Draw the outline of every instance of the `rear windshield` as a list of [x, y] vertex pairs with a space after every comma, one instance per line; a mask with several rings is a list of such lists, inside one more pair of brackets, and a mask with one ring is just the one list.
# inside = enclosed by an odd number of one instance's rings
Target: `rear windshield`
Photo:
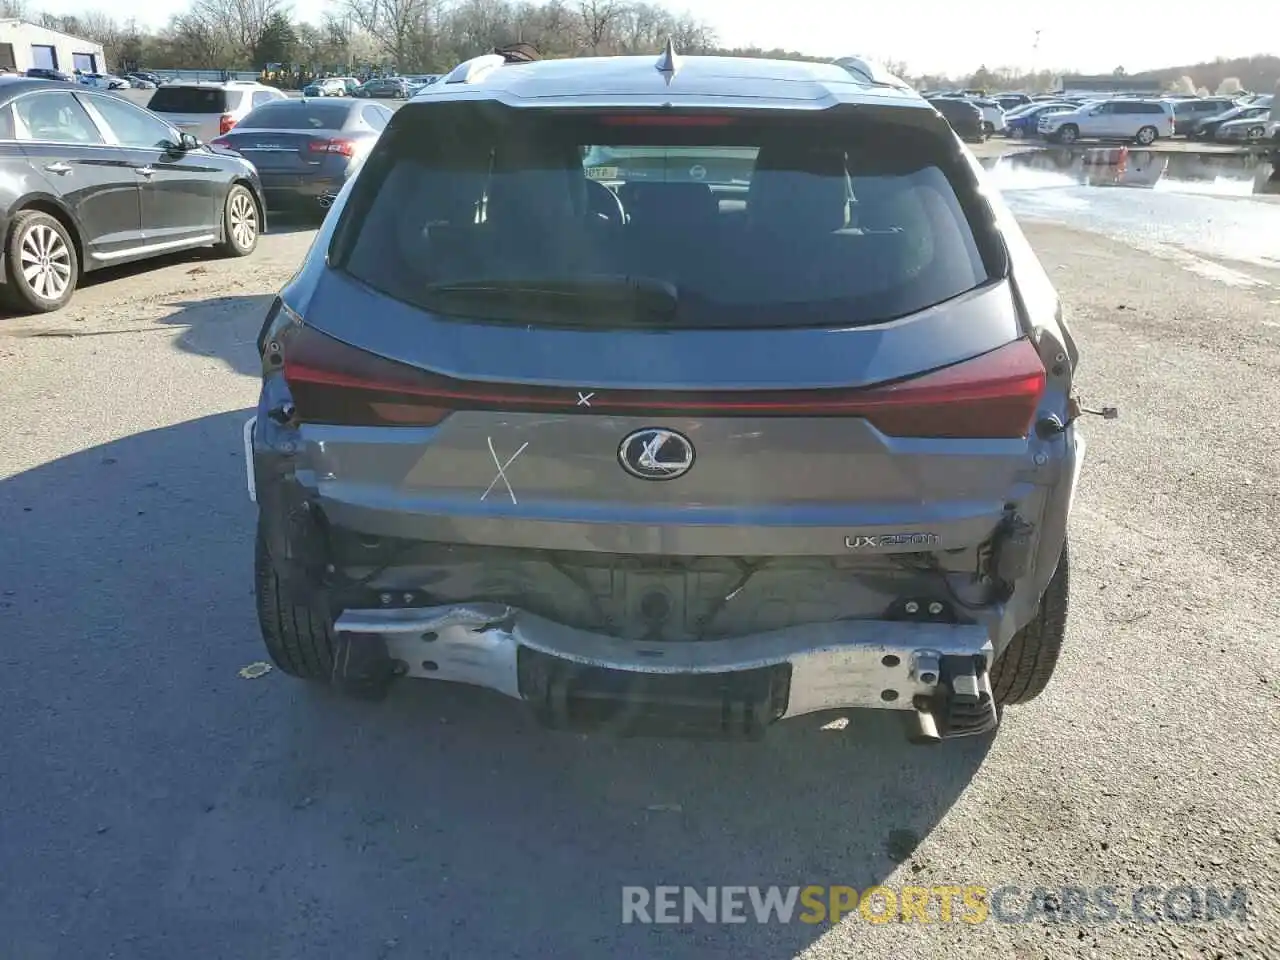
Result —
[[863, 325], [902, 316], [958, 296], [988, 281], [972, 222], [982, 222], [971, 202], [969, 217], [941, 164], [948, 164], [948, 140], [932, 130], [846, 119], [767, 121], [735, 115], [714, 118], [716, 124], [638, 125], [629, 117], [519, 113], [489, 104], [407, 107], [370, 160], [334, 237], [334, 262], [357, 279], [399, 300], [441, 313], [529, 323], [531, 302], [544, 312], [552, 289], [564, 313], [546, 322], [608, 326], [615, 314], [583, 290], [643, 291], [645, 304], [671, 301], [661, 326]]
[[153, 111], [163, 113], [216, 114], [235, 110], [239, 105], [242, 92], [213, 87], [206, 88], [173, 86], [158, 88], [151, 98], [147, 107]]
[[337, 130], [343, 128], [352, 107], [345, 103], [326, 103], [277, 100], [256, 108], [237, 125], [237, 129], [265, 128], [299, 130]]

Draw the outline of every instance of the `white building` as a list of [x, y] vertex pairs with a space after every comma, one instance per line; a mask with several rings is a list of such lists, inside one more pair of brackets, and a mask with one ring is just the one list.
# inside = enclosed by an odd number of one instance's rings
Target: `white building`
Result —
[[0, 19], [0, 68], [20, 72], [36, 67], [59, 70], [69, 74], [78, 69], [83, 72], [106, 72], [107, 66], [103, 45], [17, 19]]

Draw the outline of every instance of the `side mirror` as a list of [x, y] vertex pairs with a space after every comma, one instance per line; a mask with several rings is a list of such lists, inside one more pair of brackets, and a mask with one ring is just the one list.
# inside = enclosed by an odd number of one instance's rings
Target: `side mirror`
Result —
[[192, 134], [188, 132], [182, 132], [179, 136], [178, 145], [179, 149], [184, 152], [192, 151], [197, 149], [202, 145], [200, 140]]

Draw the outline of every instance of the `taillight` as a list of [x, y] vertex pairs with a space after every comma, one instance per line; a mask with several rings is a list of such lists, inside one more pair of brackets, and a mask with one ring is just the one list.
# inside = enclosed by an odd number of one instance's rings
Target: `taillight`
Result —
[[231, 113], [223, 113], [219, 119], [219, 134], [227, 134], [235, 125], [235, 120]]
[[438, 379], [423, 371], [379, 357], [319, 333], [306, 326], [294, 326], [283, 338], [283, 373], [293, 399], [298, 420], [304, 422], [355, 425], [389, 424], [430, 426], [440, 423], [452, 410], [438, 401]]
[[349, 157], [353, 156], [355, 145], [354, 141], [347, 139], [321, 139], [308, 142], [308, 149], [309, 153], [337, 154]]
[[850, 401], [869, 422], [886, 435], [907, 438], [1021, 438], [1028, 433], [1046, 385], [1046, 371], [1034, 346], [1026, 339], [1018, 340], [976, 358], [891, 384], [849, 392]]
[[437, 425], [453, 410], [468, 409], [629, 416], [681, 416], [859, 417], [886, 435], [903, 438], [1001, 439], [1026, 437], [1045, 387], [1047, 374], [1034, 346], [1024, 338], [973, 359], [885, 385], [852, 389], [677, 392], [597, 389], [589, 407], [582, 406], [577, 390], [512, 384], [491, 384], [457, 380], [382, 358], [345, 344], [305, 326], [297, 326], [286, 337], [284, 371], [300, 421], [352, 425]]

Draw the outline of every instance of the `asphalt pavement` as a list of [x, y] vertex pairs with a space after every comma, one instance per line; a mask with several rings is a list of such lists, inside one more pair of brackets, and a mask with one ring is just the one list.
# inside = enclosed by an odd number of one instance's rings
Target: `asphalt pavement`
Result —
[[[908, 748], [891, 716], [814, 717], [776, 728], [762, 745], [616, 740], [543, 732], [513, 703], [472, 690], [406, 682], [383, 704], [354, 703], [250, 666], [265, 659], [251, 603], [253, 507], [246, 497], [240, 427], [256, 398], [254, 338], [271, 296], [293, 271], [314, 236], [306, 227], [277, 227], [247, 261], [191, 255], [96, 274], [64, 312], [42, 318], [0, 318], [0, 531], [0, 955], [4, 960], [378, 958], [1023, 958], [1275, 957], [1280, 954], [1280, 655], [1276, 549], [1280, 440], [1269, 428], [1280, 398], [1280, 269], [1183, 247], [1142, 245], [1106, 227], [1111, 191], [1075, 184], [1105, 215], [1038, 208], [1028, 234], [1058, 284], [1083, 353], [1081, 385], [1086, 403], [1119, 406], [1120, 420], [1083, 423], [1090, 445], [1071, 528], [1073, 571], [1068, 645], [1054, 681], [1040, 701], [1010, 710], [995, 740]], [[1054, 892], [1026, 923], [1020, 905], [982, 923], [871, 923], [856, 913], [839, 924], [622, 925], [622, 886], [977, 884], [1018, 890], [1114, 887], [1122, 904], [1138, 889], [1248, 890], [1248, 916], [1178, 922], [1082, 922]], [[1276, 231], [1280, 209], [1261, 198], [1207, 199], [1227, 234], [1237, 205], [1248, 229]], [[1178, 206], [1146, 190], [1155, 217], [1175, 222]]]

